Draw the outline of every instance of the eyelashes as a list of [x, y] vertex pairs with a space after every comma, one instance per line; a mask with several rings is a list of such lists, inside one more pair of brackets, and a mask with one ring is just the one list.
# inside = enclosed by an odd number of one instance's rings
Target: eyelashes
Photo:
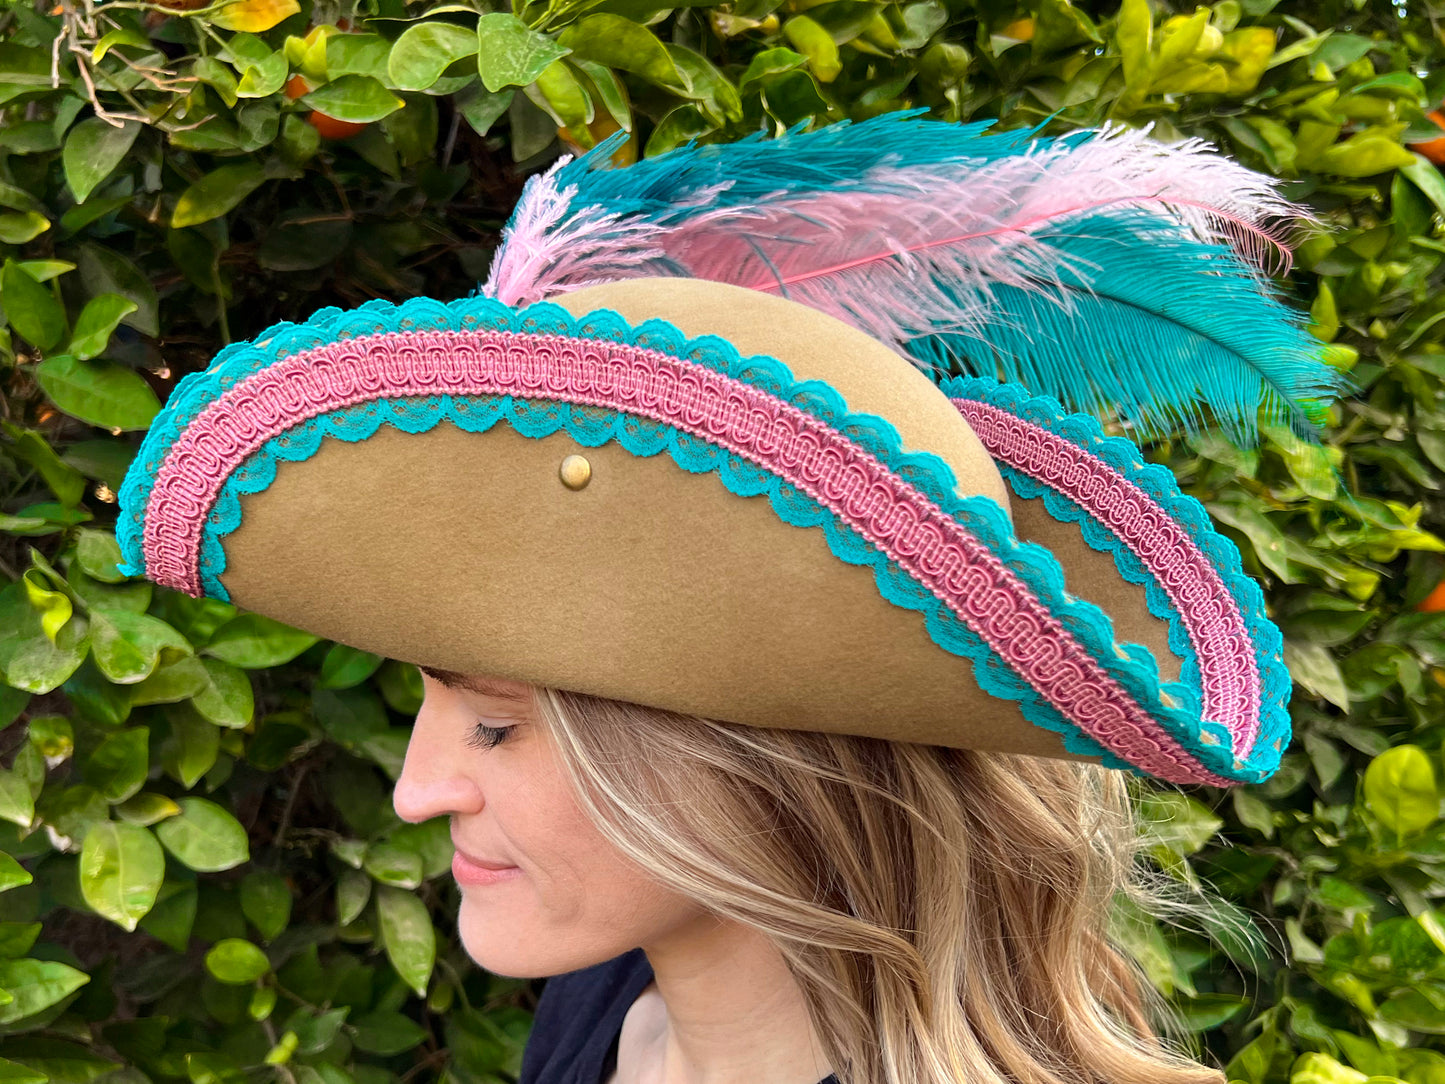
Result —
[[481, 749], [491, 749], [503, 743], [515, 727], [493, 727], [480, 723], [476, 723], [466, 743], [469, 747]]

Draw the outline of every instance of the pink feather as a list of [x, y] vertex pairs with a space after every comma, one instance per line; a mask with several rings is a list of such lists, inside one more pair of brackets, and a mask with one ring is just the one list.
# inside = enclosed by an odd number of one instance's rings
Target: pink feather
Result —
[[[1290, 258], [1278, 222], [1309, 216], [1274, 192], [1274, 181], [1216, 154], [1197, 138], [1168, 146], [1149, 138], [1149, 131], [1114, 126], [1074, 145], [1039, 140], [1015, 156], [910, 168], [878, 167], [865, 175], [869, 191], [828, 191], [800, 196], [781, 191], [753, 205], [724, 207], [670, 227], [570, 205], [574, 189], [559, 190], [552, 177], [568, 158], [530, 180], [481, 292], [510, 304], [525, 304], [595, 283], [662, 273], [659, 261], [670, 260], [692, 277], [728, 282], [767, 292], [779, 292], [860, 326], [899, 349], [920, 329], [973, 328], [996, 318], [987, 301], [992, 285], [1057, 285], [1065, 261], [1039, 234], [1061, 221], [1113, 207], [1150, 206], [1164, 210], [1203, 240], [1227, 244], [1264, 272], [1287, 272]], [[976, 289], [976, 303], [944, 307], [935, 289], [909, 289], [909, 280], [933, 274]], [[728, 184], [702, 190], [677, 205], [703, 206]], [[859, 283], [840, 290], [838, 280], [856, 278]], [[878, 304], [879, 289], [888, 294], [888, 304]]]

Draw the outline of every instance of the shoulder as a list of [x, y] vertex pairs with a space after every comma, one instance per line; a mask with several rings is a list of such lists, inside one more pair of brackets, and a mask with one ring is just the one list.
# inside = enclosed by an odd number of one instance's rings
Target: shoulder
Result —
[[601, 1064], [631, 1005], [652, 979], [652, 969], [642, 948], [637, 948], [605, 962], [546, 979], [523, 1058], [519, 1084], [563, 1084], [572, 1080], [573, 1066], [581, 1062]]

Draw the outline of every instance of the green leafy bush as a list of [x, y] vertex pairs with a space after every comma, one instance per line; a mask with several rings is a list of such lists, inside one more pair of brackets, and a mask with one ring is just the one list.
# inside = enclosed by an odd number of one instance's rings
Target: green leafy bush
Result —
[[1445, 822], [1440, 819], [1445, 660], [1441, 475], [1445, 470], [1445, 188], [1432, 110], [1445, 92], [1445, 31], [1430, 4], [1224, 0], [1189, 12], [1125, 0], [1119, 9], [1053, 0], [749, 0], [661, 9], [646, 0], [531, 0], [511, 10], [370, 0], [345, 8], [285, 0], [51, 1], [0, 8], [0, 487], [0, 1080], [75, 1081], [506, 1082], [516, 1075], [537, 987], [480, 972], [457, 944], [446, 823], [402, 824], [388, 803], [421, 691], [415, 669], [121, 575], [112, 528], [116, 490], [141, 435], [178, 379], [204, 366], [223, 344], [327, 305], [471, 291], [528, 172], [621, 128], [633, 133], [618, 163], [678, 145], [925, 105], [942, 118], [1065, 128], [1151, 122], [1158, 137], [1200, 136], [1287, 183], [1321, 220], [1287, 279], [1334, 363], [1351, 371], [1359, 392], [1335, 408], [1321, 448], [1274, 430], [1251, 452], [1205, 438], [1154, 447], [1239, 543], [1287, 637], [1297, 738], [1277, 776], [1258, 788], [1156, 790], [1144, 805], [1157, 859], [1182, 879], [1207, 881], [1220, 895], [1198, 930], [1133, 925], [1131, 946], [1197, 1033], [1199, 1056], [1249, 1084], [1445, 1083]]

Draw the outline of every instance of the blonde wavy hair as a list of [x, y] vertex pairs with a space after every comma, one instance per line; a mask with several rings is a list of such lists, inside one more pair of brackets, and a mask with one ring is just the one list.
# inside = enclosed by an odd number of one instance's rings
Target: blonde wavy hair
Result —
[[1094, 764], [727, 723], [567, 691], [534, 687], [535, 712], [552, 734], [580, 805], [611, 843], [659, 882], [717, 914], [759, 930], [776, 945], [805, 997], [813, 1024], [841, 1084], [1223, 1084], [1224, 1074], [1195, 1062], [1174, 1043], [1185, 1031], [1134, 958], [1110, 937], [1112, 908], [1122, 896], [1152, 915], [1174, 908], [1161, 875], [1142, 866], [1130, 775]]

